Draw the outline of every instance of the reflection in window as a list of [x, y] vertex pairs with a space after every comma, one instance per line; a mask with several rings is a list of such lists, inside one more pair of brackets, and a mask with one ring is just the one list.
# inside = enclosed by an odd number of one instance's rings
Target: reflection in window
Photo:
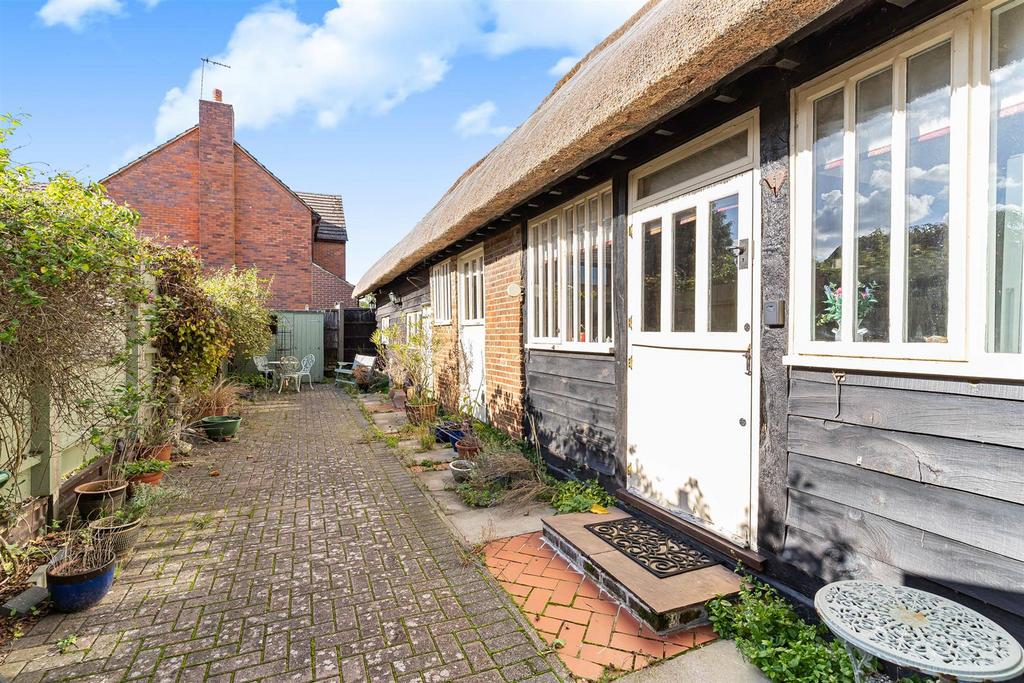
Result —
[[716, 332], [720, 331], [732, 332], [737, 330], [738, 290], [738, 271], [734, 247], [737, 246], [739, 221], [738, 208], [738, 195], [734, 195], [711, 202], [710, 209], [710, 223], [709, 256], [710, 260], [709, 295], [709, 331]]
[[889, 283], [890, 261], [892, 88], [893, 82], [892, 67], [858, 82], [856, 93], [856, 145], [857, 151], [856, 174], [857, 195], [856, 208], [857, 260], [857, 319], [855, 341], [888, 342], [889, 316]]
[[604, 246], [604, 308], [603, 317], [604, 342], [611, 342], [613, 333], [613, 321], [612, 270], [613, 262], [612, 245], [613, 247], [612, 195], [611, 191], [606, 191], [601, 197], [602, 215], [602, 242]]
[[576, 340], [582, 342], [590, 341], [586, 335], [586, 307], [587, 291], [586, 284], [587, 280], [586, 261], [587, 252], [586, 247], [587, 238], [586, 221], [586, 206], [583, 202], [576, 206], [577, 262], [577, 318]]
[[988, 288], [989, 314], [986, 349], [991, 352], [1018, 353], [1022, 352], [1022, 289], [1024, 285], [1024, 2], [1017, 1], [992, 11], [991, 84], [991, 119], [989, 249], [989, 277]]
[[672, 330], [678, 332], [695, 332], [695, 299], [696, 289], [695, 285], [696, 269], [696, 209], [691, 208], [673, 215], [673, 315]]
[[589, 272], [590, 302], [589, 306], [590, 318], [590, 341], [601, 341], [598, 337], [598, 318], [600, 310], [598, 301], [599, 265], [599, 248], [601, 243], [598, 236], [599, 218], [599, 199], [595, 197], [589, 200], [589, 239], [590, 251]]
[[642, 258], [643, 262], [642, 273], [643, 277], [642, 288], [642, 331], [660, 331], [661, 327], [660, 307], [661, 299], [661, 268], [662, 228], [660, 218], [644, 223], [642, 229]]
[[813, 256], [815, 264], [814, 283], [814, 339], [820, 341], [840, 340], [842, 247], [844, 95], [841, 89], [814, 102], [813, 183]]
[[748, 131], [744, 130], [728, 138], [713, 144], [639, 179], [638, 184], [638, 199], [642, 199], [662, 191], [688, 182], [710, 172], [732, 163], [746, 159], [748, 152]]
[[565, 239], [565, 295], [564, 299], [566, 326], [569, 340], [573, 340], [577, 328], [574, 315], [574, 308], [575, 296], [573, 270], [575, 248], [574, 210], [570, 208], [564, 211]]
[[907, 65], [907, 141], [906, 200], [906, 299], [905, 340], [911, 342], [947, 342], [949, 262], [949, 181], [951, 93], [951, 46], [948, 41], [908, 59]]

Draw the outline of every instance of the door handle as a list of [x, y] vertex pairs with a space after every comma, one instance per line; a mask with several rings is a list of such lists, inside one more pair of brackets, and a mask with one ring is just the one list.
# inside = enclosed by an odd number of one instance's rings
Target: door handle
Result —
[[749, 239], [742, 239], [737, 244], [726, 248], [733, 253], [736, 259], [737, 269], [746, 269], [749, 264]]

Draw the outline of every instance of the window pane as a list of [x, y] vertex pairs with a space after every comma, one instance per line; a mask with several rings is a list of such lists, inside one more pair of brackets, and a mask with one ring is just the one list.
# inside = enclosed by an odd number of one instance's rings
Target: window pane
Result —
[[638, 198], [641, 199], [694, 179], [725, 165], [745, 159], [748, 151], [748, 132], [744, 130], [728, 138], [696, 152], [640, 179], [638, 185]]
[[559, 337], [559, 282], [560, 278], [559, 259], [559, 230], [557, 217], [552, 217], [549, 222], [550, 234], [550, 251], [552, 263], [551, 270], [551, 291], [548, 295], [549, 309], [551, 313], [549, 336], [554, 337]]
[[598, 297], [599, 273], [598, 269], [599, 265], [598, 255], [600, 243], [598, 235], [599, 211], [598, 197], [594, 197], [589, 202], [590, 268], [590, 289], [589, 293], [590, 303], [590, 321], [588, 341], [600, 341], [599, 336], [598, 322], [599, 310]]
[[566, 339], [573, 340], [576, 327], [574, 316], [574, 308], [575, 292], [573, 272], [573, 255], [575, 251], [574, 237], [575, 233], [572, 209], [567, 209], [564, 214], [565, 220], [565, 256], [565, 295], [564, 302], [566, 313]]
[[604, 342], [611, 343], [613, 336], [613, 305], [612, 292], [613, 260], [612, 249], [613, 245], [612, 218], [612, 195], [609, 190], [602, 195], [602, 213], [604, 253], [604, 272], [603, 276], [604, 298]]
[[678, 332], [693, 332], [695, 328], [695, 279], [696, 257], [696, 209], [692, 208], [673, 215], [673, 315], [672, 330]]
[[643, 262], [642, 305], [642, 331], [660, 331], [661, 268], [662, 230], [660, 218], [643, 224], [642, 231], [642, 258]]
[[541, 298], [541, 229], [539, 225], [536, 225], [530, 229], [529, 238], [531, 255], [534, 260], [534, 266], [529, 274], [534, 284], [534, 325], [534, 337], [541, 337], [541, 306], [543, 302]]
[[1022, 352], [1022, 290], [1024, 286], [1024, 2], [1014, 2], [993, 11], [990, 85], [992, 101], [991, 105], [990, 200], [989, 234], [990, 238], [988, 279], [989, 312], [987, 350], [991, 352], [1018, 353]]
[[710, 249], [709, 318], [709, 331], [737, 331], [738, 289], [738, 272], [735, 253], [731, 248], [737, 246], [739, 221], [738, 202], [738, 194], [713, 201], [710, 208]]
[[549, 231], [547, 223], [545, 222], [539, 226], [539, 235], [541, 254], [541, 260], [539, 277], [542, 284], [539, 316], [540, 320], [540, 334], [546, 337], [549, 323], [547, 316], [548, 308], [547, 303], [549, 294], [548, 289], [549, 280], [547, 276], [549, 267]]
[[891, 142], [892, 120], [892, 68], [861, 80], [857, 85], [855, 130], [857, 153], [856, 179], [857, 193], [856, 209], [857, 251], [857, 312], [856, 341], [888, 342], [889, 316], [889, 289], [891, 218]]
[[577, 324], [575, 337], [577, 341], [587, 341], [586, 334], [586, 249], [586, 205], [581, 203], [576, 206], [577, 262], [576, 268], [577, 274], [576, 288], [577, 292], [577, 311], [576, 320]]
[[951, 45], [947, 42], [907, 59], [907, 144], [906, 199], [907, 252], [905, 340], [911, 342], [947, 342], [949, 258], [948, 232], [951, 92]]
[[814, 288], [814, 341], [831, 341], [839, 339], [841, 314], [842, 220], [844, 97], [841, 89], [814, 102], [813, 161], [813, 248], [815, 265]]

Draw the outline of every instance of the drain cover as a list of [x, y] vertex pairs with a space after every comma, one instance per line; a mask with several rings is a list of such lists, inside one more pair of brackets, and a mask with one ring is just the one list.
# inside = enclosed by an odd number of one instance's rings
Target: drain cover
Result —
[[690, 571], [717, 564], [717, 562], [678, 536], [673, 536], [648, 523], [631, 517], [586, 525], [587, 529], [659, 578], [666, 578]]

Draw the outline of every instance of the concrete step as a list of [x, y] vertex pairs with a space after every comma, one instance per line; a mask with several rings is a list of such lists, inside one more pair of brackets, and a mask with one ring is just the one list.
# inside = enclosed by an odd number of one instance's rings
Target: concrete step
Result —
[[588, 529], [586, 525], [630, 517], [627, 513], [613, 508], [608, 514], [580, 513], [547, 517], [542, 520], [544, 537], [569, 563], [589, 576], [624, 607], [647, 624], [656, 632], [663, 635], [681, 629], [707, 623], [706, 602], [719, 595], [729, 596], [739, 592], [740, 581], [737, 575], [719, 563], [661, 579]]

